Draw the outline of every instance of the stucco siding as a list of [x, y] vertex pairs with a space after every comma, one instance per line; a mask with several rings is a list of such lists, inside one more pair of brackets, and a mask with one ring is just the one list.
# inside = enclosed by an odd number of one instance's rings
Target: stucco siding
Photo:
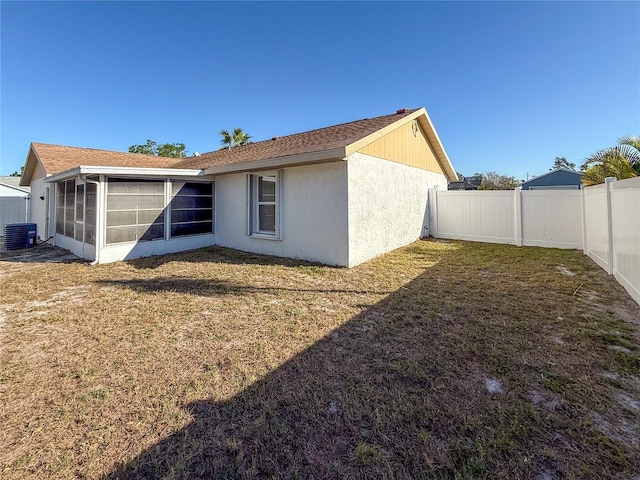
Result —
[[[210, 246], [216, 244], [216, 238], [214, 234], [203, 234], [166, 240], [148, 241], [146, 242], [105, 245], [100, 249], [99, 258], [99, 263], [107, 263], [157, 255], [161, 255]], [[94, 252], [89, 252], [89, 256], [84, 258], [91, 258]], [[61, 237], [67, 240], [71, 240], [56, 234], [56, 238]], [[73, 251], [73, 248], [64, 246], [67, 248]]]
[[348, 158], [349, 228], [349, 266], [353, 266], [394, 249], [410, 243], [426, 235], [428, 188], [447, 189], [447, 181], [444, 175], [374, 157], [360, 153], [355, 153]]
[[251, 252], [316, 261], [326, 264], [344, 266], [348, 265], [347, 188], [347, 169], [346, 162], [331, 163], [287, 168], [281, 171], [281, 195], [280, 204], [281, 240], [274, 240], [247, 236], [248, 195], [247, 190], [247, 174], [230, 174], [216, 177], [216, 244]]
[[[47, 221], [47, 205], [48, 203], [46, 197], [47, 184], [44, 183], [44, 177], [31, 181], [30, 219], [29, 221], [37, 224], [37, 236], [42, 240], [46, 240], [48, 231], [46, 223]], [[44, 196], [45, 200], [40, 199]]]

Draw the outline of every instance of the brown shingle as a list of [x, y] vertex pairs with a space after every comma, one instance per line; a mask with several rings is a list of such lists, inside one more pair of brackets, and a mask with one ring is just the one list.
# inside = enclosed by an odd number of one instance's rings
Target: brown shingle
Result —
[[181, 159], [161, 157], [88, 148], [74, 147], [37, 143], [31, 143], [34, 149], [48, 174], [54, 174], [80, 166], [101, 166], [124, 167], [157, 168], [174, 168]]
[[401, 119], [414, 112], [416, 110], [403, 110], [398, 113], [346, 123], [272, 139], [253, 143], [247, 145], [205, 153], [198, 157], [190, 157], [179, 162], [176, 168], [185, 168], [202, 169], [248, 162], [279, 158], [331, 150], [344, 147], [377, 131]]
[[163, 168], [203, 169], [213, 167], [327, 151], [344, 147], [377, 131], [416, 111], [405, 109], [393, 114], [351, 122], [253, 143], [248, 145], [215, 151], [183, 159], [179, 159], [95, 149], [36, 143], [32, 143], [33, 147], [44, 167], [47, 174], [54, 174], [80, 166]]

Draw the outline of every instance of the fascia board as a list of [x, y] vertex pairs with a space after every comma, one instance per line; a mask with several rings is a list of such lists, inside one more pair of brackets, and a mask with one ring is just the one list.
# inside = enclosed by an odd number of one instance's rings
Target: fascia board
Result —
[[336, 149], [322, 151], [299, 155], [238, 163], [234, 164], [212, 167], [205, 169], [203, 174], [210, 175], [217, 175], [270, 169], [309, 164], [334, 162], [346, 160], [345, 148], [341, 147]]
[[[47, 175], [46, 170], [43, 165], [39, 157], [37, 152], [33, 146], [33, 143], [31, 143], [29, 149], [24, 165], [24, 170], [20, 180], [20, 186], [29, 186], [34, 172], [36, 168], [39, 164], [46, 176]], [[30, 164], [29, 160], [33, 154], [34, 161]]]
[[205, 176], [203, 170], [187, 169], [172, 169], [154, 168], [132, 167], [117, 167], [95, 166], [79, 166], [50, 176], [46, 178], [45, 182], [53, 182], [79, 175], [101, 174], [106, 175], [144, 176], [165, 177], [190, 177]]
[[17, 186], [9, 184], [2, 182], [0, 182], [0, 186], [1, 184], [3, 187], [18, 191], [18, 192], [28, 194], [30, 193], [30, 191], [20, 187], [21, 186]]
[[433, 147], [436, 153], [436, 155], [442, 166], [449, 181], [453, 181], [457, 180], [457, 175], [454, 168], [434, 127], [425, 109], [420, 109], [424, 111], [424, 115], [421, 115], [418, 119], [419, 123]]

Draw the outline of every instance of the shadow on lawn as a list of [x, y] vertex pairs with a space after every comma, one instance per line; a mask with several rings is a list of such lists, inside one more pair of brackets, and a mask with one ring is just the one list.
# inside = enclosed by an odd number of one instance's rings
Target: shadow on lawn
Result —
[[219, 246], [212, 246], [181, 252], [157, 256], [136, 259], [125, 261], [130, 265], [137, 269], [154, 269], [172, 261], [200, 263], [205, 262], [214, 263], [237, 264], [268, 265], [277, 265], [290, 267], [307, 266], [314, 266], [330, 268], [320, 263], [283, 257], [257, 254]]
[[[468, 375], [467, 363], [477, 361], [466, 352], [458, 352], [461, 358], [454, 361], [450, 347], [435, 353], [430, 345], [447, 345], [446, 330], [437, 327], [447, 319], [432, 317], [428, 304], [411, 301], [418, 291], [429, 289], [429, 277], [425, 274], [350, 321], [228, 401], [218, 402], [203, 400], [185, 406], [193, 416], [193, 422], [104, 478], [116, 478], [337, 478], [348, 476], [418, 477], [424, 474], [428, 465], [445, 476], [452, 471], [449, 458], [457, 464], [459, 447], [445, 441], [460, 427], [459, 420], [449, 415], [484, 404], [491, 401], [478, 383], [478, 399], [461, 389], [465, 382], [456, 381]], [[210, 287], [233, 293], [246, 293], [245, 287], [220, 284]], [[193, 287], [185, 282], [187, 291]]]
[[241, 285], [226, 280], [196, 279], [189, 277], [157, 277], [152, 279], [136, 280], [102, 280], [95, 283], [104, 286], [126, 287], [136, 291], [141, 291], [146, 293], [167, 292], [190, 294], [200, 296], [241, 295], [256, 293], [299, 292], [355, 294], [369, 294], [384, 295], [391, 292], [381, 291], [350, 289], [323, 289], [268, 287], [261, 287]]
[[[457, 306], [456, 301], [475, 292], [456, 292], [457, 278], [444, 260], [353, 319], [227, 401], [201, 400], [184, 406], [194, 417], [191, 423], [111, 472], [104, 479], [137, 478], [563, 478], [587, 466], [594, 475], [623, 477], [633, 467], [624, 462], [615, 464], [584, 440], [595, 433], [587, 429], [580, 437], [574, 430], [579, 421], [563, 412], [545, 411], [542, 416], [528, 399], [536, 367], [521, 360], [522, 346], [516, 354], [496, 342], [496, 331], [505, 329], [505, 312], [513, 303], [513, 299], [496, 296], [495, 315], [486, 310], [480, 319], [472, 304]], [[173, 290], [203, 290], [208, 295], [224, 293], [241, 294], [257, 289], [224, 282], [190, 283], [183, 278], [143, 282], [106, 282], [154, 291]], [[504, 395], [490, 395], [485, 388], [485, 377], [496, 374], [496, 357], [508, 390]], [[475, 280], [477, 292], [492, 290], [492, 283], [479, 274]], [[217, 367], [230, 378], [235, 374], [221, 360]], [[533, 332], [529, 341], [534, 349], [540, 340]], [[531, 302], [530, 318], [536, 318], [536, 302]]]

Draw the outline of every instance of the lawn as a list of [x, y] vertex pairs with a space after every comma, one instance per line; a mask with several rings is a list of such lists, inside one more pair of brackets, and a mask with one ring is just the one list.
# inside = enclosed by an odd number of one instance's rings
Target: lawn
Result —
[[352, 269], [334, 268], [213, 247], [185, 253], [91, 267], [81, 261], [21, 263], [6, 257], [0, 263], [0, 478], [52, 478], [516, 478], [544, 480], [566, 478], [629, 478], [640, 473], [640, 352], [638, 348], [640, 308], [616, 282], [580, 252], [463, 242], [420, 241]]

